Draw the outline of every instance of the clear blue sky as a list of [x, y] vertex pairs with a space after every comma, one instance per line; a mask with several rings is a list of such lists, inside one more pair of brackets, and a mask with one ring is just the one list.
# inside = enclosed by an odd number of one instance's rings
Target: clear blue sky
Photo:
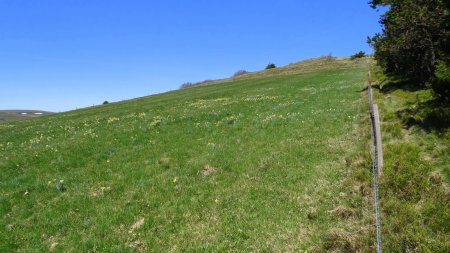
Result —
[[228, 77], [241, 68], [250, 71], [260, 70], [269, 62], [281, 65], [331, 53], [336, 56], [348, 56], [359, 50], [372, 52], [366, 43], [367, 36], [381, 30], [378, 21], [379, 14], [368, 6], [368, 0], [322, 1], [274, 0], [199, 0], [195, 1], [181, 0], [0, 0], [0, 109], [38, 109], [59, 112], [99, 104], [105, 100], [116, 101], [177, 89], [183, 82]]

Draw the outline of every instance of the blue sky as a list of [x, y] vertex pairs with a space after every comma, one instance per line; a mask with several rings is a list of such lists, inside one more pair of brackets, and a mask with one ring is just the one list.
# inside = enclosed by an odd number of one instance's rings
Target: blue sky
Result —
[[182, 83], [227, 77], [241, 69], [252, 71], [263, 69], [270, 61], [279, 66], [304, 59], [323, 55], [348, 56], [360, 50], [372, 52], [365, 39], [381, 29], [378, 23], [379, 13], [369, 7], [366, 0], [331, 1], [267, 0], [199, 0], [195, 1], [175, 0], [0, 0], [0, 109], [38, 109], [59, 112], [99, 104], [106, 100], [112, 102], [177, 89]]

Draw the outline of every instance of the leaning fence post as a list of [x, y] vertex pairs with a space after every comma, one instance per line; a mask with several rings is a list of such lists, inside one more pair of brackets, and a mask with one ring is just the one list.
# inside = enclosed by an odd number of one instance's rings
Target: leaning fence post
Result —
[[377, 160], [377, 164], [378, 174], [381, 175], [383, 170], [383, 156], [382, 143], [381, 132], [380, 119], [379, 112], [377, 104], [373, 104], [373, 111], [375, 131], [376, 145]]

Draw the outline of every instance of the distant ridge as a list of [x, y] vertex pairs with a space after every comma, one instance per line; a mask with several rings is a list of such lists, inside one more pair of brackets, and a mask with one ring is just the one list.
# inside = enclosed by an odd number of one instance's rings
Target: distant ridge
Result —
[[13, 121], [31, 118], [39, 117], [41, 116], [53, 114], [53, 112], [43, 111], [39, 110], [19, 109], [15, 109], [11, 110], [0, 110], [0, 123]]
[[189, 83], [189, 85], [182, 85], [180, 89], [187, 88], [222, 83], [233, 81], [242, 80], [280, 76], [288, 75], [309, 73], [321, 70], [338, 69], [347, 69], [357, 67], [366, 67], [368, 63], [374, 59], [370, 56], [353, 60], [348, 57], [321, 56], [321, 57], [312, 58], [274, 68], [251, 72], [246, 72], [242, 74], [232, 76], [227, 78], [212, 80], [206, 80], [194, 83]]

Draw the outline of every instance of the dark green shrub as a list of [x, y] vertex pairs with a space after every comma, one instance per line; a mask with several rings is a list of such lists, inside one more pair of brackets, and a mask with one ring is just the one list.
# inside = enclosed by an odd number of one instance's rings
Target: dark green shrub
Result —
[[193, 86], [194, 84], [191, 82], [185, 82], [187, 83], [183, 83], [180, 87], [180, 89], [188, 88]]
[[245, 74], [250, 73], [248, 71], [244, 70], [238, 70], [238, 71], [234, 73], [233, 77], [234, 77]]
[[276, 65], [272, 63], [269, 63], [266, 67], [265, 69], [271, 69], [276, 68]]
[[180, 89], [182, 89], [196, 86], [205, 85], [206, 85], [214, 81], [214, 80], [207, 79], [207, 80], [202, 81], [194, 83], [190, 82], [183, 83], [180, 87]]
[[360, 51], [356, 53], [349, 58], [352, 60], [356, 60], [354, 59], [362, 58], [366, 56], [365, 52], [361, 51]]
[[435, 72], [435, 76], [431, 84], [431, 88], [432, 88], [434, 93], [437, 97], [442, 98], [448, 100], [450, 97], [450, 65], [445, 64], [443, 61], [439, 61], [436, 67]]
[[103, 104], [103, 105], [108, 104], [110, 103], [108, 101], [104, 101]]

